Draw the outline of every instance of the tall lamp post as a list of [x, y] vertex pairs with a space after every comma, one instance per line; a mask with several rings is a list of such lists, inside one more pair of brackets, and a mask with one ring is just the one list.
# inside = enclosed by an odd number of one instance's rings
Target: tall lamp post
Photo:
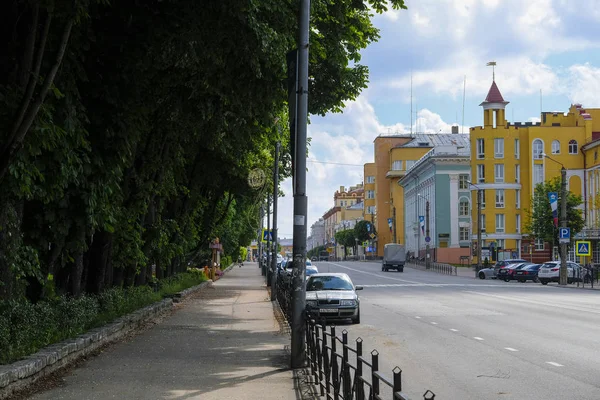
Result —
[[477, 189], [477, 240], [476, 245], [477, 243], [476, 252], [477, 261], [476, 276], [481, 269], [481, 241], [482, 237], [481, 220], [482, 198], [482, 190], [476, 185], [469, 181], [466, 182]]
[[[550, 160], [560, 165], [561, 167], [561, 195], [560, 193], [561, 201], [561, 227], [566, 229], [567, 225], [567, 203], [566, 199], [567, 195], [566, 184], [566, 169], [563, 164], [547, 155], [546, 153], [541, 153], [541, 156]], [[568, 280], [567, 277], [567, 267], [566, 263], [567, 253], [567, 243], [560, 243], [561, 261], [559, 280], [559, 285], [567, 285]]]
[[426, 259], [425, 261], [426, 269], [430, 268], [430, 227], [429, 223], [430, 219], [429, 217], [430, 205], [429, 199], [425, 197], [420, 194], [418, 194], [418, 196], [423, 198], [426, 202], [425, 211], [425, 232], [426, 238], [425, 236], [426, 246]]

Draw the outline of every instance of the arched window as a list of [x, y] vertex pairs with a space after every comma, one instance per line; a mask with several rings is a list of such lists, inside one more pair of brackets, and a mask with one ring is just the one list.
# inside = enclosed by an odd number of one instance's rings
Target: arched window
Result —
[[554, 140], [552, 143], [552, 154], [560, 154], [560, 143], [558, 140]]
[[542, 159], [543, 147], [543, 142], [539, 139], [535, 139], [532, 144], [533, 154], [533, 159]]
[[569, 143], [569, 154], [577, 154], [578, 152], [578, 144], [576, 140], [570, 140]]
[[462, 198], [461, 198], [459, 202], [459, 216], [469, 216], [469, 208], [470, 208], [468, 199]]

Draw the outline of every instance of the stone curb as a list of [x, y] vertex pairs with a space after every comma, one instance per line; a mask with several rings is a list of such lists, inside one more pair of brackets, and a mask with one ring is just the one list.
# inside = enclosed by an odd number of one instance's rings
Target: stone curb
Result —
[[[213, 282], [209, 280], [200, 284], [177, 293], [174, 299], [167, 298], [119, 318], [104, 326], [90, 330], [74, 338], [53, 344], [23, 359], [8, 365], [0, 365], [0, 399], [8, 398], [17, 391], [22, 390], [33, 384], [39, 379], [67, 366], [78, 359], [87, 355], [104, 345], [118, 340], [151, 319], [162, 315], [173, 308], [174, 303], [208, 286]], [[226, 269], [230, 270], [232, 266]]]

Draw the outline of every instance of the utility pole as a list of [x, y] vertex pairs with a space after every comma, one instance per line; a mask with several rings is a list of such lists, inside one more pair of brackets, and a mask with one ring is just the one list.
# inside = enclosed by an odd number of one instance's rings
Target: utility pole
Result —
[[271, 249], [270, 244], [271, 246], [271, 241], [270, 218], [270, 194], [268, 194], [267, 197], [267, 240], [266, 249], [267, 253], [265, 258], [262, 263], [262, 268], [261, 272], [262, 276], [266, 276], [267, 275], [267, 271], [266, 271], [268, 263], [269, 256], [269, 252]]
[[264, 248], [263, 244], [262, 239], [264, 224], [264, 207], [262, 204], [260, 207], [260, 221], [259, 228], [257, 245], [258, 249], [258, 267], [261, 268]]
[[[566, 174], [566, 170], [564, 166], [562, 166], [561, 171], [561, 227], [566, 228], [567, 226], [567, 203]], [[561, 253], [561, 262], [559, 280], [559, 285], [567, 285], [568, 281], [567, 272], [567, 243], [560, 243]]]
[[397, 243], [397, 239], [396, 222], [396, 209], [394, 205], [393, 207], [393, 221], [392, 219], [393, 227], [393, 243]]
[[476, 251], [477, 255], [477, 263], [476, 276], [481, 269], [481, 248], [482, 230], [481, 221], [482, 199], [482, 190], [477, 187], [477, 247]]
[[426, 200], [426, 269], [430, 269], [430, 239], [431, 241], [430, 234], [430, 222], [429, 218], [430, 204], [429, 200]]
[[271, 301], [276, 300], [277, 272], [277, 254], [278, 232], [277, 234], [278, 225], [277, 221], [278, 215], [278, 202], [279, 170], [279, 156], [280, 142], [277, 142], [275, 148], [274, 175], [273, 182], [274, 180], [273, 197], [273, 248], [271, 266], [271, 280], [270, 284], [271, 288]]
[[306, 221], [307, 215], [306, 176], [307, 128], [308, 116], [308, 89], [309, 47], [310, 0], [299, 0], [299, 18], [298, 25], [299, 29], [297, 41], [298, 54], [297, 71], [298, 76], [297, 91], [297, 108], [294, 171], [294, 205], [293, 248], [292, 301], [293, 305], [291, 331], [291, 369], [303, 368], [305, 364], [305, 334], [306, 326], [304, 321], [305, 301], [305, 288], [306, 250], [307, 228]]

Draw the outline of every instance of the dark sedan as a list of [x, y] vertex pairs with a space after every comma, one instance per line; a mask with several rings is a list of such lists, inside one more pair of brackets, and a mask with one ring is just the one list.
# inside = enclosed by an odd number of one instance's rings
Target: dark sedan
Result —
[[529, 263], [524, 262], [526, 263], [517, 263], [506, 266], [505, 267], [498, 270], [497, 275], [497, 279], [506, 281], [507, 282], [513, 279], [515, 279], [515, 273], [520, 270], [529, 265], [531, 264]]
[[536, 282], [538, 281], [538, 272], [542, 264], [530, 264], [520, 270], [516, 271], [514, 279], [520, 282], [525, 282], [529, 280]]

